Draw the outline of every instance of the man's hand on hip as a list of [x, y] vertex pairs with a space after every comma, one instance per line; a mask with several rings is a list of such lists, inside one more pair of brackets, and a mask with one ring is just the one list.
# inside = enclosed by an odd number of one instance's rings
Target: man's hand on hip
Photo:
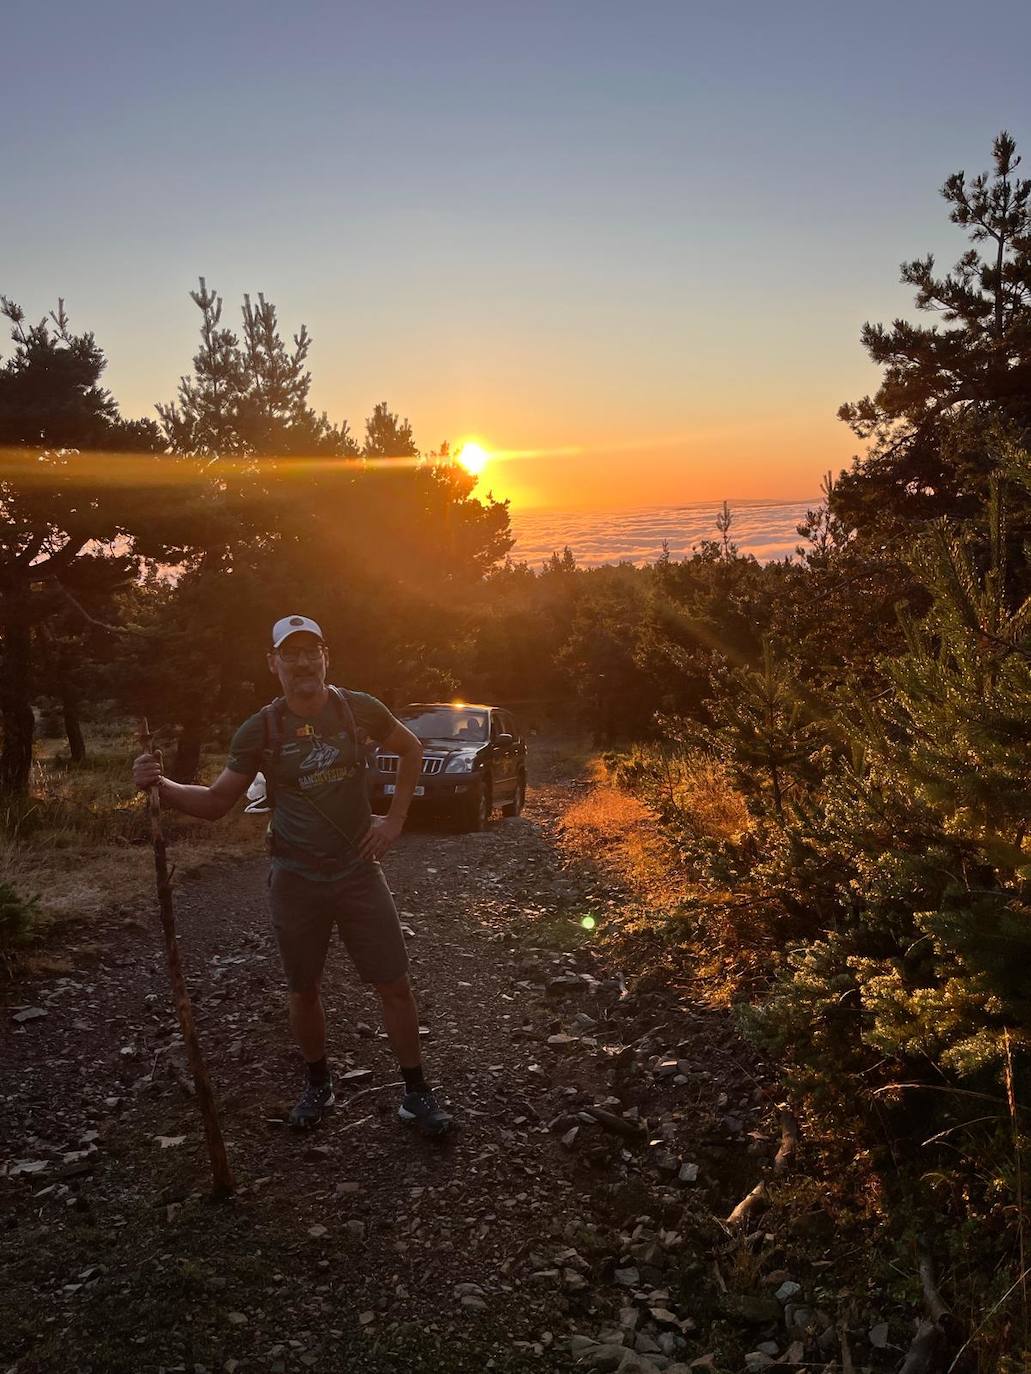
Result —
[[370, 828], [359, 843], [359, 852], [362, 858], [374, 860], [378, 860], [400, 836], [404, 823], [388, 816], [372, 816]]

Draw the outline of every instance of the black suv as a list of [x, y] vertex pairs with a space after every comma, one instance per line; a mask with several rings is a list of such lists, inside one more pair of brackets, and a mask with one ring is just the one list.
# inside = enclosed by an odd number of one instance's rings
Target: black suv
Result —
[[[416, 805], [452, 811], [467, 830], [482, 830], [496, 805], [504, 816], [518, 816], [526, 796], [526, 744], [510, 712], [494, 706], [436, 702], [409, 704], [394, 713], [423, 743], [424, 751], [421, 779], [415, 793]], [[378, 811], [385, 810], [394, 791], [399, 757], [380, 749], [375, 754], [373, 773], [373, 807]]]

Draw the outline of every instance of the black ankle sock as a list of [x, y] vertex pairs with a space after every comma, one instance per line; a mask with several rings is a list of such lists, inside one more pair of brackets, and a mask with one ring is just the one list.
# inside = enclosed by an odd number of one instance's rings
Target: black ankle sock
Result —
[[326, 1057], [324, 1056], [317, 1061], [307, 1062], [306, 1068], [309, 1081], [316, 1086], [321, 1086], [329, 1081], [330, 1077]]
[[423, 1092], [428, 1091], [428, 1085], [425, 1079], [421, 1063], [412, 1068], [401, 1067], [406, 1089], [410, 1091]]

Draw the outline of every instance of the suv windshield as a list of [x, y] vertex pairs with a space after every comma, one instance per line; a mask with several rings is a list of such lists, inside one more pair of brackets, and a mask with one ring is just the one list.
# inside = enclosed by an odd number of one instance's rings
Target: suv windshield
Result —
[[420, 739], [452, 740], [460, 742], [479, 743], [487, 742], [488, 736], [487, 711], [464, 708], [439, 707], [435, 708], [410, 708], [399, 713], [398, 718]]

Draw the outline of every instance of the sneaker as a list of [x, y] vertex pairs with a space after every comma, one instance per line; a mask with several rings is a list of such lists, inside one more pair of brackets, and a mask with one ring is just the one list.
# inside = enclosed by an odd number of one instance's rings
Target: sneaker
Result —
[[335, 1098], [331, 1080], [327, 1079], [325, 1083], [317, 1084], [307, 1081], [301, 1097], [289, 1114], [288, 1125], [293, 1128], [303, 1130], [316, 1126], [321, 1120], [326, 1110], [334, 1104]]
[[452, 1128], [453, 1118], [442, 1109], [431, 1091], [426, 1091], [410, 1091], [404, 1097], [398, 1111], [399, 1120], [407, 1124], [416, 1124], [424, 1134], [437, 1136], [445, 1134]]

